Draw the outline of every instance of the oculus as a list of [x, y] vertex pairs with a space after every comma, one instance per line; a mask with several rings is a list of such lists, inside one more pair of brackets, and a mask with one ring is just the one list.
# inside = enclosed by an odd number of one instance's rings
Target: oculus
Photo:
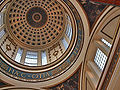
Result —
[[30, 25], [33, 27], [38, 28], [43, 27], [41, 26], [45, 25], [46, 21], [47, 23], [47, 18], [48, 18], [47, 14], [45, 10], [39, 7], [33, 7], [27, 12], [27, 16], [26, 14], [27, 21], [29, 24]]

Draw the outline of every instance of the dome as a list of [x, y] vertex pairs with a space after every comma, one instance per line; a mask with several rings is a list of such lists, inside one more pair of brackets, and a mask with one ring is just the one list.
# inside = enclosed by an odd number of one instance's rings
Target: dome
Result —
[[[17, 68], [13, 68], [19, 72], [27, 74], [24, 76], [25, 75], [20, 76], [15, 74], [16, 75], [11, 76], [12, 78], [28, 82], [35, 82], [39, 81], [42, 82], [45, 80], [49, 80], [59, 76], [63, 72], [67, 70], [76, 60], [76, 59], [80, 53], [83, 45], [83, 33], [84, 31], [81, 18], [78, 12], [72, 4], [71, 2], [67, 2], [71, 5], [69, 6], [62, 1], [56, 0], [12, 0], [8, 5], [7, 3], [6, 8], [3, 9], [2, 14], [4, 14], [3, 18], [5, 22], [2, 23], [4, 23], [3, 32], [1, 38], [1, 51], [3, 56], [5, 56], [6, 60], [6, 64], [11, 63], [12, 67], [14, 66]], [[14, 69], [9, 69], [9, 71]], [[75, 15], [72, 13], [76, 13]]]
[[[5, 27], [6, 32], [8, 35], [7, 37], [14, 43], [16, 51], [15, 49], [15, 54], [17, 50], [17, 53], [12, 59], [18, 63], [28, 66], [42, 66], [47, 64], [51, 64], [53, 62], [58, 62], [61, 60], [58, 58], [63, 57], [64, 59], [64, 55], [67, 50], [68, 53], [68, 47], [71, 41], [72, 43], [75, 37], [72, 37], [75, 32], [73, 29], [71, 18], [68, 13], [68, 11], [63, 8], [63, 7], [58, 1], [54, 0], [40, 0], [42, 1], [36, 0], [29, 0], [31, 1], [25, 0], [27, 1], [19, 0], [13, 0], [7, 7], [7, 9], [5, 13], [6, 17], [5, 15], [6, 21], [5, 19], [6, 29]], [[7, 45], [8, 50], [8, 52], [10, 47], [11, 49], [11, 45]]]
[[18, 44], [22, 47], [33, 49], [45, 49], [49, 47], [60, 40], [63, 35], [63, 34], [65, 30], [66, 18], [65, 17], [65, 11], [61, 5], [56, 1], [52, 0], [46, 0], [48, 1], [42, 0], [43, 1], [35, 0], [26, 1], [20, 0], [13, 0], [11, 4], [10, 3], [9, 8], [6, 13], [7, 13], [6, 20], [8, 31], [12, 37], [13, 39], [14, 37], [15, 42], [20, 43]]

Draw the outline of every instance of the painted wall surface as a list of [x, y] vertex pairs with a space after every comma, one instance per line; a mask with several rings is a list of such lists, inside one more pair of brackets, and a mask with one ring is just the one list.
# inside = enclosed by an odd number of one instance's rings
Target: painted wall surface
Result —
[[49, 89], [47, 90], [79, 90], [79, 78], [80, 70], [78, 70], [73, 76], [64, 82], [54, 87], [52, 87]]
[[88, 3], [88, 0], [79, 0], [79, 1], [83, 7], [86, 12], [87, 15], [90, 23], [90, 27], [92, 27], [93, 24], [97, 18], [101, 13], [106, 6], [107, 5], [97, 3], [90, 1]]

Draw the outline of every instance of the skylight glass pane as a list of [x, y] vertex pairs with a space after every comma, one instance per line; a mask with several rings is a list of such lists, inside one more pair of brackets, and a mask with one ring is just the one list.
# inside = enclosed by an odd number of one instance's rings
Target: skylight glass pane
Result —
[[23, 49], [19, 48], [16, 56], [15, 61], [20, 63], [21, 57], [22, 57]]
[[107, 57], [98, 47], [95, 58], [94, 57], [94, 61], [100, 69], [101, 70], [103, 70], [106, 63]]
[[3, 13], [0, 13], [0, 26], [4, 25], [3, 24]]
[[32, 66], [37, 66], [37, 62], [38, 54], [37, 56], [38, 53], [37, 52], [27, 51], [26, 57], [25, 60], [25, 65]]
[[4, 29], [0, 31], [0, 40], [4, 35], [5, 33]]
[[107, 41], [106, 40], [102, 38], [101, 41], [109, 47], [111, 48], [112, 45]]
[[42, 65], [46, 65], [47, 63], [47, 59], [46, 52], [44, 51], [41, 52], [42, 61]]
[[62, 40], [62, 42], [66, 50], [68, 48], [68, 44], [66, 40], [65, 39], [64, 37]]

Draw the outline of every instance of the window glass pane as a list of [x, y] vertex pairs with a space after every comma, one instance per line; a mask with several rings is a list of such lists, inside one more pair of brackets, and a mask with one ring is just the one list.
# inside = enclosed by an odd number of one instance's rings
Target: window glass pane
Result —
[[7, 3], [3, 8], [2, 10], [6, 9], [8, 5]]
[[72, 29], [71, 25], [67, 24], [69, 25], [67, 25], [66, 34], [69, 39], [70, 40], [71, 40], [72, 34]]
[[1, 3], [5, 0], [0, 0], [0, 4]]
[[107, 41], [106, 40], [102, 38], [101, 41], [109, 47], [111, 48], [112, 45]]
[[107, 59], [107, 57], [98, 47], [95, 58], [94, 57], [94, 61], [100, 69], [101, 70], [103, 70]]
[[62, 38], [62, 42], [66, 50], [68, 48], [68, 44], [66, 40], [64, 39], [66, 38]]
[[68, 16], [67, 17], [67, 18], [70, 22], [70, 17]]
[[47, 59], [46, 52], [44, 51], [41, 52], [42, 61], [42, 65], [46, 65], [47, 63]]
[[69, 35], [69, 39], [71, 40], [72, 34], [72, 27], [70, 26], [69, 30], [70, 28], [69, 33], [70, 31]]
[[34, 52], [28, 51], [26, 57], [26, 58], [30, 58], [37, 59], [37, 52]]
[[25, 60], [25, 65], [32, 66], [37, 66], [37, 57], [38, 59], [37, 55], [38, 53], [37, 52], [27, 51], [26, 57]]
[[5, 33], [4, 29], [0, 31], [0, 40], [4, 35]]
[[69, 24], [67, 24], [66, 33], [67, 36], [69, 32]]
[[3, 24], [3, 13], [0, 13], [0, 26], [4, 25]]
[[23, 49], [19, 48], [16, 56], [15, 61], [16, 61], [20, 63], [21, 57], [22, 57]]
[[66, 34], [66, 35], [69, 39], [70, 40], [71, 40], [72, 34], [72, 30], [71, 21], [69, 16], [67, 16], [67, 21], [68, 21], [65, 34]]

